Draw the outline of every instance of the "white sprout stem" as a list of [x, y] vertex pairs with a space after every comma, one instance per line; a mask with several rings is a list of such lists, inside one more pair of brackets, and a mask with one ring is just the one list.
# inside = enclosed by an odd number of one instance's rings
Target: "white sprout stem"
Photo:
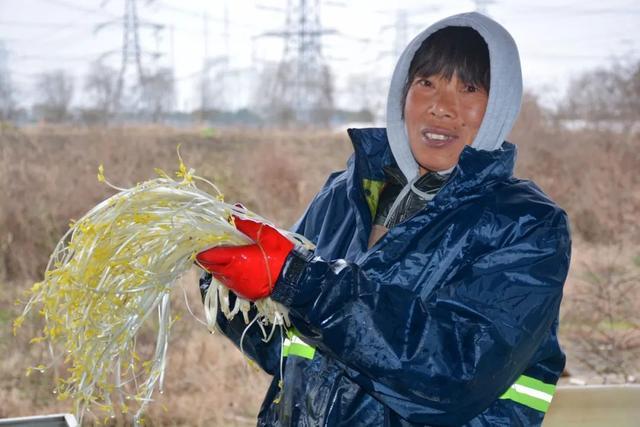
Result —
[[[63, 350], [54, 360], [66, 358], [71, 365], [70, 376], [57, 387], [58, 396], [73, 398], [79, 419], [95, 405], [111, 414], [115, 414], [110, 393], [116, 391], [120, 406], [137, 405], [134, 421], [138, 423], [157, 386], [162, 392], [171, 324], [169, 293], [179, 278], [192, 267], [195, 255], [200, 251], [220, 245], [244, 245], [251, 241], [228, 222], [231, 214], [268, 223], [265, 219], [243, 209], [222, 202], [219, 191], [213, 183], [198, 177], [181, 165], [182, 181], [174, 181], [165, 176], [125, 189], [100, 203], [72, 225], [57, 244], [49, 260], [43, 281], [33, 287], [21, 318], [40, 307], [45, 323], [43, 334], [52, 352], [60, 346]], [[287, 310], [269, 298], [254, 302], [258, 315], [253, 319], [248, 319], [252, 303], [240, 297], [236, 298], [234, 306], [230, 307], [229, 290], [214, 278], [204, 299], [205, 320], [200, 320], [211, 332], [215, 331], [218, 311], [230, 320], [241, 312], [247, 325], [258, 324], [265, 339], [270, 339], [276, 327], [289, 325]], [[136, 335], [157, 309], [157, 332], [155, 350], [146, 360], [136, 353]], [[204, 182], [216, 191], [215, 197], [197, 188], [192, 179]], [[303, 237], [280, 230], [294, 242], [310, 245]], [[263, 325], [269, 323], [273, 325], [268, 334]], [[183, 289], [188, 310], [193, 313]]]

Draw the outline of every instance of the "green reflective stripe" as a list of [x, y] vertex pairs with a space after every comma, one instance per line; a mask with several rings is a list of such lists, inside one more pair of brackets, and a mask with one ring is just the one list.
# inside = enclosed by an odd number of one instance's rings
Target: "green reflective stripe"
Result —
[[552, 384], [548, 384], [541, 381], [532, 377], [521, 375], [518, 379], [515, 384], [521, 385], [526, 387], [531, 388], [550, 395], [551, 397], [555, 392], [556, 386]]
[[282, 350], [283, 357], [292, 356], [296, 356], [305, 358], [309, 359], [313, 359], [315, 352], [315, 348], [307, 344], [299, 338], [293, 330], [290, 330], [286, 332], [288, 337], [284, 339]]
[[521, 375], [517, 380], [499, 399], [508, 399], [542, 412], [547, 412], [555, 390], [555, 385], [545, 383], [529, 376]]
[[516, 402], [536, 410], [546, 413], [549, 407], [549, 402], [533, 397], [528, 394], [522, 393], [518, 391], [512, 385], [499, 399], [508, 399]]
[[382, 188], [384, 184], [384, 181], [380, 181], [365, 179], [363, 179], [363, 186], [365, 197], [373, 219], [376, 213], [379, 200], [380, 193]]
[[286, 356], [295, 356], [302, 357], [308, 359], [313, 359], [315, 354], [315, 349], [305, 344], [306, 345], [295, 344], [291, 344], [286, 353]]

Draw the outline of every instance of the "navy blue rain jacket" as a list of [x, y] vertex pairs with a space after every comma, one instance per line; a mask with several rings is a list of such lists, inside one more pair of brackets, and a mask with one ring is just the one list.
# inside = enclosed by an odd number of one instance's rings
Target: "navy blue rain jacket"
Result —
[[[295, 331], [287, 341], [312, 351], [289, 352], [280, 370], [281, 339], [263, 342], [256, 326], [245, 335], [242, 349], [274, 378], [259, 413], [259, 426], [526, 426], [539, 425], [566, 359], [557, 342], [558, 312], [570, 256], [570, 239], [566, 214], [533, 183], [512, 177], [516, 146], [506, 142], [496, 151], [479, 151], [466, 146], [449, 180], [424, 210], [390, 230], [372, 249], [367, 248], [379, 185], [384, 178], [383, 167], [394, 163], [384, 129], [349, 130], [355, 150], [346, 171], [332, 174], [294, 229], [317, 244], [313, 255], [297, 250], [289, 256], [271, 297], [287, 306]], [[238, 345], [245, 326], [240, 315], [230, 322], [219, 315], [219, 328]]]

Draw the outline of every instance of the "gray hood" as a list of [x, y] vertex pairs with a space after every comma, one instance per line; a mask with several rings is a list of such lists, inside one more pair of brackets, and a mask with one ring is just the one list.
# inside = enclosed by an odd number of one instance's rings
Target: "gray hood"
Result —
[[415, 181], [419, 173], [418, 165], [413, 156], [409, 144], [405, 124], [402, 118], [402, 96], [411, 62], [416, 52], [427, 37], [436, 31], [449, 26], [471, 27], [481, 35], [488, 45], [490, 61], [490, 90], [487, 107], [481, 126], [471, 146], [479, 150], [498, 150], [512, 128], [520, 110], [522, 94], [522, 77], [518, 50], [514, 40], [504, 27], [491, 19], [478, 13], [473, 12], [448, 17], [430, 26], [411, 41], [399, 58], [392, 77], [387, 102], [387, 130], [390, 146], [398, 165], [409, 182]]

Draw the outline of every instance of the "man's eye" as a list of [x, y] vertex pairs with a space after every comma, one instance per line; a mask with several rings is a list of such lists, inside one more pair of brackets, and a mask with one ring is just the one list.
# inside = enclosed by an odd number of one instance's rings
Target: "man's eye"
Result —
[[479, 88], [477, 86], [471, 85], [467, 85], [466, 87], [466, 91], [470, 93], [474, 93], [479, 91]]
[[417, 84], [421, 86], [430, 87], [432, 86], [432, 82], [427, 79], [419, 79], [417, 82]]

